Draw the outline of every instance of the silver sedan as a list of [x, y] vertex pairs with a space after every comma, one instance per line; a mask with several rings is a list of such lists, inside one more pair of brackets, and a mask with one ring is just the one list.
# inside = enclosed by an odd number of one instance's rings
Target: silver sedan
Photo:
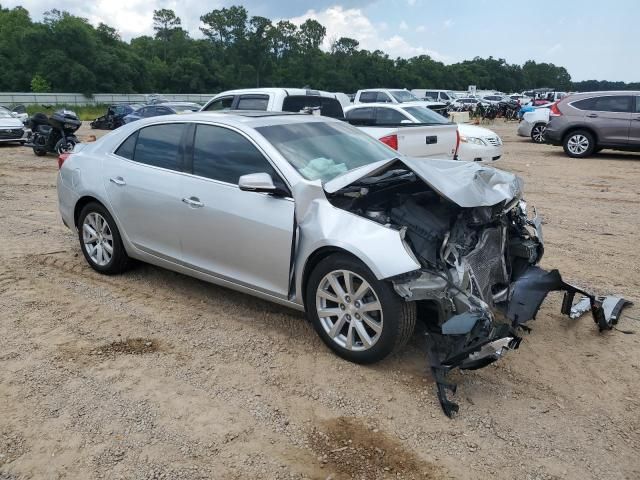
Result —
[[[362, 363], [377, 361], [407, 342], [419, 318], [428, 337], [431, 364], [442, 387], [440, 372], [456, 367], [477, 369], [499, 358], [505, 350], [519, 346], [515, 327], [532, 318], [549, 290], [579, 291], [562, 281], [557, 271], [547, 272], [536, 266], [543, 253], [540, 221], [529, 217], [521, 195], [522, 180], [511, 174], [473, 163], [403, 157], [382, 143], [342, 121], [312, 115], [247, 112], [205, 113], [148, 118], [119, 128], [94, 143], [77, 145], [74, 153], [61, 155], [58, 182], [59, 208], [65, 225], [77, 231], [82, 253], [91, 267], [104, 274], [119, 274], [134, 258], [304, 311], [325, 343], [341, 357]], [[510, 322], [495, 322], [495, 311], [500, 311]], [[453, 407], [442, 395], [442, 406], [449, 415]]]

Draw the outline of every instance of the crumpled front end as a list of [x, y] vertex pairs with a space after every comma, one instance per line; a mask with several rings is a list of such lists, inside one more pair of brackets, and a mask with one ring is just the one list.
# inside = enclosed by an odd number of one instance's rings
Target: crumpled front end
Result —
[[[590, 310], [600, 330], [612, 328], [627, 300], [615, 297], [598, 297], [564, 281], [557, 270], [546, 271], [537, 266], [544, 253], [541, 219], [534, 213], [529, 215], [526, 203], [521, 197], [521, 180], [505, 172], [473, 166], [453, 171], [446, 163], [434, 165], [453, 174], [444, 178], [428, 173], [430, 164], [415, 165], [403, 159], [401, 163], [393, 164], [334, 193], [329, 199], [334, 205], [400, 231], [403, 241], [422, 268], [389, 278], [400, 297], [417, 303], [419, 315], [426, 328], [429, 359], [438, 387], [438, 395], [444, 411], [450, 417], [459, 407], [445, 397], [447, 389], [455, 392], [455, 386], [445, 382], [445, 375], [454, 368], [469, 369], [481, 368], [499, 359], [509, 350], [518, 348], [521, 341], [520, 332], [528, 329], [524, 324], [535, 317], [547, 294], [552, 291], [565, 291], [562, 314]], [[577, 294], [584, 296], [585, 300], [576, 299]]]

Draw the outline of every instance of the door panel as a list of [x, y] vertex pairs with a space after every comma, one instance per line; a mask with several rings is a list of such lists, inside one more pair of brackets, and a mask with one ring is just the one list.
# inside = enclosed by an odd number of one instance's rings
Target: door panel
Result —
[[181, 217], [183, 222], [182, 232], [183, 257], [186, 264], [195, 268], [284, 298], [288, 295], [291, 248], [293, 235], [294, 203], [291, 199], [279, 198], [261, 193], [241, 191], [237, 186], [199, 177], [185, 176], [184, 181], [185, 196], [199, 201], [203, 206], [183, 205]]
[[584, 119], [588, 125], [592, 127], [598, 136], [598, 143], [622, 145], [628, 144], [631, 118], [631, 96], [618, 96], [610, 95], [595, 98], [593, 107], [585, 112]]
[[104, 163], [105, 185], [111, 205], [111, 211], [116, 217], [126, 236], [137, 248], [168, 259], [176, 260], [180, 258], [179, 218], [183, 211], [181, 200], [181, 174], [122, 159], [112, 154]]
[[247, 137], [236, 131], [215, 125], [197, 125], [191, 139], [192, 148], [188, 148], [190, 162], [188, 168], [191, 174], [184, 177], [184, 194], [186, 202], [183, 207], [182, 241], [184, 262], [190, 266], [234, 282], [284, 298], [288, 296], [289, 278], [294, 216], [294, 204], [292, 199], [260, 193], [241, 191], [238, 186], [239, 177], [252, 173], [268, 173], [283, 194], [288, 194], [288, 187], [275, 169], [258, 148]]
[[111, 211], [116, 217], [126, 236], [137, 248], [170, 260], [179, 260], [181, 256], [179, 219], [182, 212], [182, 182], [184, 165], [183, 158], [183, 142], [188, 129], [184, 123], [148, 125], [129, 136], [103, 164], [105, 186], [111, 206]]

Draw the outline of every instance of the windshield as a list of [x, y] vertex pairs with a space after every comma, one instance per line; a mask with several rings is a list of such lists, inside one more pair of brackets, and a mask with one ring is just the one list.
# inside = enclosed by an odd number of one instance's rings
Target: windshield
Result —
[[339, 122], [310, 122], [290, 124], [276, 125], [256, 128], [283, 156], [303, 177], [309, 180], [316, 180], [320, 179], [323, 183], [349, 171], [366, 165], [397, 156], [397, 152], [386, 146], [381, 142], [369, 136], [352, 126]]
[[404, 107], [403, 109], [408, 113], [417, 119], [420, 123], [433, 124], [447, 124], [449, 123], [448, 119], [441, 115], [426, 107], [413, 106], [415, 107]]
[[393, 97], [399, 102], [402, 103], [406, 102], [419, 101], [419, 99], [411, 93], [407, 91], [403, 90], [400, 90], [396, 91], [392, 91], [390, 92]]

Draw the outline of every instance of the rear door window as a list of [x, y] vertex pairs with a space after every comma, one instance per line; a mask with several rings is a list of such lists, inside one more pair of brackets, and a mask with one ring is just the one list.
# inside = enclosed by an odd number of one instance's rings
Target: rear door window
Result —
[[155, 125], [143, 128], [139, 130], [133, 158], [134, 161], [148, 165], [176, 171], [182, 171], [182, 138], [186, 128], [186, 124], [182, 123], [170, 124]]
[[632, 96], [605, 96], [597, 98], [595, 103], [594, 110], [598, 111], [613, 112], [625, 113], [626, 112], [631, 112]]
[[385, 92], [378, 92], [377, 95], [377, 102], [386, 103], [390, 103], [393, 101], [392, 100], [389, 95]]
[[236, 109], [241, 110], [251, 110], [266, 111], [268, 107], [268, 103], [269, 99], [268, 95], [257, 95], [254, 94], [250, 95], [240, 95]]
[[341, 119], [344, 118], [344, 114], [342, 106], [338, 100], [334, 98], [310, 95], [291, 95], [284, 98], [283, 102], [282, 111], [287, 112], [299, 112], [303, 111], [307, 108], [320, 108], [320, 114], [324, 116]]
[[227, 97], [222, 97], [215, 100], [206, 106], [204, 110], [207, 111], [216, 111], [227, 110], [231, 109], [234, 100], [234, 96], [225, 96]]
[[635, 111], [636, 113], [640, 113], [640, 96], [636, 96], [635, 99]]
[[631, 112], [632, 108], [632, 96], [621, 95], [619, 96], [606, 96], [594, 97], [577, 101], [572, 103], [572, 106], [578, 109], [583, 110], [624, 113]]
[[346, 113], [346, 117], [349, 123], [354, 125], [369, 126], [374, 125], [375, 121], [375, 112], [373, 107], [368, 107], [364, 108], [356, 108], [351, 110]]

